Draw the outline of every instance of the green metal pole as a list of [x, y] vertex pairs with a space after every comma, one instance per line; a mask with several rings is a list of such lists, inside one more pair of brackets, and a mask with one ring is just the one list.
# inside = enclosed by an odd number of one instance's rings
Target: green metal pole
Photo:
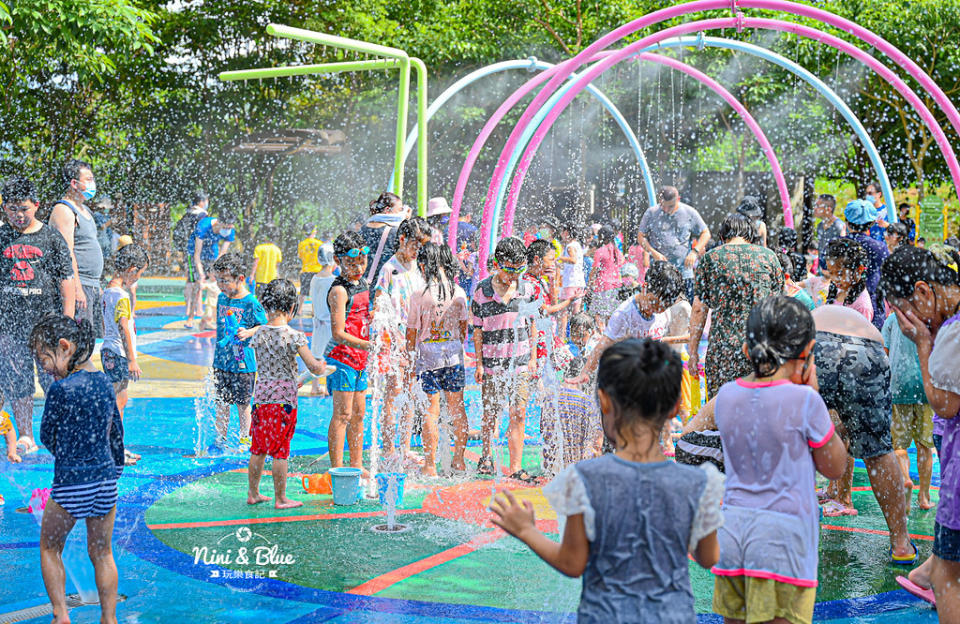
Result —
[[399, 61], [395, 59], [379, 59], [373, 60], [304, 65], [300, 66], [288, 66], [230, 71], [226, 71], [219, 74], [219, 78], [224, 81], [233, 81], [272, 78], [314, 74], [327, 74], [356, 71], [370, 71], [395, 68], [399, 66]]
[[407, 59], [408, 55], [404, 51], [399, 49], [337, 36], [278, 24], [269, 24], [266, 29], [267, 34], [325, 45], [342, 49], [355, 51], [390, 58]]
[[[422, 60], [418, 58], [411, 58], [410, 61], [417, 73], [417, 109], [418, 131], [417, 178], [417, 214], [425, 218], [428, 199], [427, 179], [428, 165], [427, 138], [427, 103], [428, 83], [427, 68]], [[399, 145], [403, 145], [405, 138], [405, 133], [400, 139]], [[404, 156], [401, 154], [401, 162]]]
[[398, 114], [395, 141], [395, 160], [394, 164], [395, 170], [394, 186], [396, 194], [401, 197], [403, 196], [404, 167], [403, 146], [406, 134], [410, 79], [410, 58], [401, 59], [398, 101]]

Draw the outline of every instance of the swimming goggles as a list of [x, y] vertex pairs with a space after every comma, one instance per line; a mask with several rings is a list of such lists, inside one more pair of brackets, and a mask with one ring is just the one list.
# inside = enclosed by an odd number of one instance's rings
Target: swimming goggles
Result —
[[519, 274], [524, 273], [527, 269], [527, 265], [521, 265], [523, 266], [514, 267], [500, 266], [499, 269], [512, 274]]
[[370, 250], [369, 246], [365, 246], [361, 248], [353, 248], [339, 255], [348, 257], [352, 258], [356, 258], [361, 255], [365, 256], [369, 254]]

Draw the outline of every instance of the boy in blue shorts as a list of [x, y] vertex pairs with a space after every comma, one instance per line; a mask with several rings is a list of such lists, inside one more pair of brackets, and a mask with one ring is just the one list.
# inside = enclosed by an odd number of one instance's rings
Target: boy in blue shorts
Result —
[[213, 451], [223, 451], [226, 445], [231, 405], [237, 405], [240, 428], [240, 443], [249, 447], [250, 441], [251, 402], [256, 374], [256, 363], [254, 351], [247, 340], [242, 339], [243, 332], [237, 330], [250, 329], [268, 322], [264, 309], [246, 287], [246, 267], [241, 254], [231, 252], [221, 256], [213, 265], [217, 283], [221, 291], [217, 301], [217, 341], [213, 363], [214, 381], [216, 396], [216, 421], [217, 439]]

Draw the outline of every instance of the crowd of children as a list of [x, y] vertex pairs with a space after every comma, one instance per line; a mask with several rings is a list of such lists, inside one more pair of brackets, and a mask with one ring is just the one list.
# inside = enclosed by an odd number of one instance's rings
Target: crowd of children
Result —
[[[932, 449], [938, 449], [942, 478], [932, 557], [900, 583], [937, 604], [942, 622], [960, 617], [960, 598], [950, 584], [960, 577], [960, 375], [960, 281], [956, 251], [913, 247], [902, 228], [889, 230], [887, 259], [877, 264], [878, 251], [855, 236], [848, 238], [826, 213], [830, 197], [817, 202], [827, 240], [814, 267], [789, 244], [776, 252], [784, 276], [782, 293], [765, 297], [749, 310], [742, 349], [752, 372], [722, 384], [687, 430], [699, 435], [715, 431], [714, 461], [703, 461], [688, 437], [682, 462], [671, 461], [675, 427], [698, 412], [699, 371], [685, 369], [692, 313], [687, 273], [700, 257], [699, 241], [675, 262], [649, 248], [643, 233], [625, 256], [619, 228], [607, 222], [596, 228], [547, 220], [529, 241], [507, 236], [497, 242], [487, 276], [480, 278], [471, 237], [455, 255], [427, 220], [402, 214], [399, 198], [385, 193], [378, 201], [368, 236], [350, 229], [324, 244], [312, 229], [299, 249], [303, 265], [300, 288], [277, 274], [282, 255], [272, 238], [255, 247], [252, 267], [240, 253], [215, 249], [233, 237], [229, 219], [198, 220], [190, 270], [216, 278], [216, 346], [213, 363], [217, 437], [209, 452], [225, 451], [233, 404], [238, 408], [240, 442], [249, 452], [247, 503], [271, 501], [259, 491], [267, 456], [272, 457], [273, 501], [278, 510], [301, 506], [286, 493], [287, 463], [297, 424], [298, 356], [313, 376], [311, 392], [333, 396], [328, 436], [330, 466], [364, 468], [363, 445], [369, 370], [384, 391], [379, 417], [385, 466], [435, 477], [447, 457], [452, 475], [464, 475], [469, 428], [464, 399], [471, 342], [481, 400], [479, 476], [500, 476], [531, 485], [545, 481], [523, 466], [530, 398], [539, 407], [543, 474], [553, 479], [543, 490], [560, 517], [560, 544], [539, 533], [531, 505], [504, 491], [491, 502], [494, 524], [520, 539], [556, 570], [583, 578], [579, 622], [615, 622], [641, 611], [650, 622], [690, 622], [694, 612], [687, 555], [715, 574], [713, 609], [728, 621], [812, 621], [817, 585], [819, 514], [851, 515], [852, 456], [864, 459], [890, 531], [890, 562], [912, 564], [919, 558], [905, 526], [914, 487], [906, 448], [916, 444], [920, 509], [931, 509]], [[133, 294], [148, 257], [136, 244], [118, 250], [113, 276], [103, 294], [102, 374], [93, 366], [94, 336], [90, 322], [54, 314], [35, 324], [28, 343], [43, 368], [56, 378], [47, 393], [40, 438], [55, 457], [54, 481], [41, 532], [43, 572], [57, 618], [66, 613], [61, 550], [75, 520], [86, 519], [104, 614], [115, 610], [117, 574], [110, 549], [119, 474], [140, 457], [123, 449], [123, 419], [128, 383], [139, 379]], [[852, 202], [846, 212], [854, 233], [866, 237], [877, 213], [870, 205]], [[312, 340], [290, 326], [308, 292], [313, 311]], [[7, 417], [0, 422], [11, 462], [19, 460]], [[747, 218], [748, 227], [738, 244], [755, 245], [764, 241]], [[414, 430], [422, 436], [422, 458], [409, 448]], [[817, 500], [816, 471], [832, 481]], [[497, 452], [504, 415], [507, 457]], [[441, 426], [449, 424], [453, 444], [441, 444]]]

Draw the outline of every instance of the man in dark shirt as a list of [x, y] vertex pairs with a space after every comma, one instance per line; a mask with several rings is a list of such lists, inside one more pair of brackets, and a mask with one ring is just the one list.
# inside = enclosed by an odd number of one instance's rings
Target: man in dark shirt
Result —
[[847, 204], [844, 211], [844, 216], [847, 223], [849, 233], [847, 237], [859, 243], [866, 249], [868, 260], [867, 273], [866, 277], [867, 287], [874, 310], [872, 323], [881, 330], [886, 316], [884, 310], [882, 297], [878, 296], [877, 290], [880, 278], [880, 270], [884, 261], [890, 254], [885, 244], [871, 237], [869, 233], [871, 228], [876, 222], [878, 217], [876, 207], [866, 200], [856, 199]]
[[[12, 405], [19, 435], [18, 443], [27, 454], [38, 450], [32, 432], [32, 399], [34, 391], [34, 358], [28, 346], [28, 340], [36, 322], [46, 314], [60, 312], [73, 318], [75, 311], [75, 294], [74, 273], [70, 250], [61, 233], [34, 218], [38, 207], [36, 187], [29, 180], [15, 175], [4, 184], [1, 192], [6, 223], [0, 227], [0, 389]], [[50, 379], [41, 371], [41, 385], [48, 386]]]
[[912, 209], [911, 205], [908, 203], [901, 203], [898, 207], [898, 214], [900, 222], [907, 226], [909, 233], [908, 237], [911, 244], [915, 243], [917, 230], [915, 221], [910, 216]]

